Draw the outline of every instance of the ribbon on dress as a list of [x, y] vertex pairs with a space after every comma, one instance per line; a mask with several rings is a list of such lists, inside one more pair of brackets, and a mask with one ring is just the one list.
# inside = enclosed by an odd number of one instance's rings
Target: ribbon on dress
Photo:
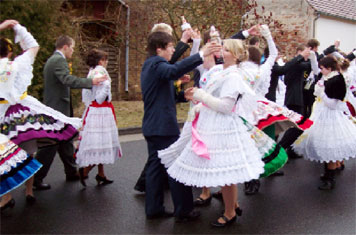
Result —
[[200, 157], [210, 160], [210, 158], [207, 147], [201, 138], [196, 128], [197, 128], [197, 123], [199, 116], [199, 112], [195, 117], [192, 123], [192, 150]]

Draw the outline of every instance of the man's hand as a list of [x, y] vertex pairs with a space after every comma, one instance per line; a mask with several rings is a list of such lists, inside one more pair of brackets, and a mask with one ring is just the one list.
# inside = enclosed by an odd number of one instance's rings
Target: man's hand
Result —
[[214, 53], [220, 52], [222, 48], [223, 47], [219, 44], [212, 42], [214, 43], [208, 43], [203, 47], [201, 51], [203, 52], [203, 56], [206, 57]]
[[255, 25], [248, 29], [247, 32], [250, 34], [248, 35], [255, 36], [259, 36], [260, 34], [260, 25], [258, 24], [256, 25]]
[[197, 88], [195, 87], [189, 87], [191, 88], [187, 88], [184, 92], [185, 99], [189, 100], [193, 100], [193, 98], [194, 92], [195, 92]]
[[108, 79], [107, 75], [104, 75], [100, 77], [96, 77], [92, 79], [92, 84], [94, 85], [98, 85], [102, 82]]
[[1, 30], [14, 27], [15, 25], [19, 23], [18, 21], [14, 20], [6, 20], [0, 24], [0, 30]]
[[190, 82], [190, 75], [185, 75], [183, 76], [177, 80], [180, 80], [181, 82], [181, 84], [185, 84], [189, 82]]
[[334, 42], [335, 48], [339, 48], [340, 44], [340, 40], [337, 40]]
[[191, 38], [192, 34], [192, 29], [188, 29], [184, 31], [181, 38], [181, 41], [185, 43], [188, 43], [188, 40]]

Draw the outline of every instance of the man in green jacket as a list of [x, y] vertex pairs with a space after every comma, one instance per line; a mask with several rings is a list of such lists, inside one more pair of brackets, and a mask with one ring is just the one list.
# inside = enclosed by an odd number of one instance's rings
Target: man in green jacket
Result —
[[[70, 94], [70, 88], [82, 88], [91, 89], [92, 85], [96, 85], [107, 79], [105, 76], [98, 78], [91, 79], [83, 78], [79, 78], [70, 74], [69, 66], [66, 59], [71, 59], [75, 46], [75, 42], [71, 37], [63, 35], [59, 37], [56, 42], [56, 50], [52, 56], [47, 61], [44, 68], [44, 104], [71, 117], [73, 113]], [[63, 162], [67, 181], [79, 180], [74, 157], [73, 158], [74, 148], [72, 142], [68, 141], [69, 142], [61, 142], [54, 146], [52, 146], [41, 149], [37, 152], [36, 159], [43, 164], [43, 167], [36, 173], [34, 183], [34, 188], [38, 190], [43, 190], [50, 189], [50, 185], [42, 182], [46, 176], [53, 161], [56, 152], [58, 152], [60, 157]]]

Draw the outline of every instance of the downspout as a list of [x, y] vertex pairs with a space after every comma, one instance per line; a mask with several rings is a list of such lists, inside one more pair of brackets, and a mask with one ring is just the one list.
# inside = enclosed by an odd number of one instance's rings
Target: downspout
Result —
[[315, 28], [316, 22], [320, 17], [320, 13], [318, 12], [317, 11], [316, 18], [314, 18], [313, 23], [313, 38], [315, 38], [315, 33], [316, 35], [315, 30], [316, 32]]
[[126, 39], [125, 60], [125, 92], [128, 92], [128, 84], [129, 66], [129, 41], [130, 19], [130, 9], [128, 5], [124, 2], [122, 0], [118, 0], [121, 4], [127, 8], [127, 16], [126, 33]]

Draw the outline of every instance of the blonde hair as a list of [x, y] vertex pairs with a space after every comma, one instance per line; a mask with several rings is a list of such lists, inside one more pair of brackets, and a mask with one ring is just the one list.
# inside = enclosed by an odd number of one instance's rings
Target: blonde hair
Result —
[[153, 28], [151, 29], [151, 33], [156, 32], [165, 32], [171, 35], [172, 35], [173, 30], [171, 26], [165, 23], [157, 23], [159, 24], [154, 24]]
[[242, 40], [236, 39], [225, 39], [223, 42], [223, 46], [229, 51], [233, 54], [232, 55], [236, 57], [237, 59], [236, 63], [239, 64], [239, 63], [247, 60], [249, 55], [247, 48], [245, 44]]

